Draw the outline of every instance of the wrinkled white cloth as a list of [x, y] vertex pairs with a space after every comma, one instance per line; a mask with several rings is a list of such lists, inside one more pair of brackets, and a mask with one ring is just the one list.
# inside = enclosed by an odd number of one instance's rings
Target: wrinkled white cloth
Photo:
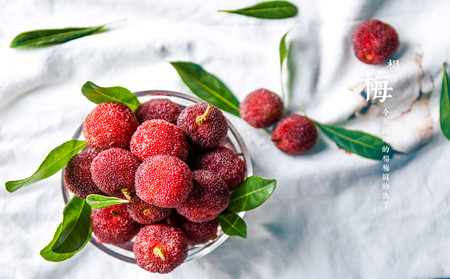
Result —
[[[168, 275], [151, 274], [135, 266], [110, 257], [90, 244], [73, 258], [61, 263], [45, 262], [38, 253], [51, 239], [62, 218], [63, 204], [59, 174], [11, 194], [0, 188], [0, 278], [267, 278], [425, 278], [450, 276], [450, 207], [449, 142], [439, 130], [439, 101], [443, 61], [450, 62], [449, 0], [426, 1], [356, 1], [296, 1], [300, 14], [292, 19], [270, 21], [217, 12], [217, 10], [240, 8], [258, 2], [253, 0], [209, 1], [142, 1], [23, 0], [19, 1], [0, 1], [0, 177], [2, 183], [31, 175], [49, 151], [70, 138], [94, 105], [81, 95], [80, 88], [88, 79], [102, 86], [121, 85], [133, 91], [156, 89], [190, 92], [167, 61], [193, 61], [221, 78], [242, 102], [249, 92], [262, 87], [280, 93], [278, 45], [283, 34], [289, 30], [288, 41], [292, 51], [289, 64], [291, 69], [288, 109], [295, 114], [300, 112], [296, 104], [301, 102], [310, 116], [326, 123], [335, 123], [379, 133], [382, 126], [382, 116], [361, 116], [343, 123], [356, 109], [348, 88], [364, 78], [366, 71], [374, 72], [386, 66], [368, 66], [358, 61], [352, 51], [351, 36], [357, 25], [371, 17], [383, 20], [396, 28], [404, 51], [398, 54], [401, 74], [415, 53], [423, 54], [421, 65], [434, 79], [434, 87], [423, 110], [397, 125], [392, 126], [393, 134], [405, 139], [409, 154], [394, 157], [390, 163], [389, 208], [382, 203], [382, 163], [343, 152], [321, 134], [316, 148], [307, 155], [289, 156], [276, 149], [265, 132], [251, 127], [240, 119], [229, 116], [243, 137], [251, 154], [255, 175], [278, 179], [277, 189], [266, 204], [245, 216], [248, 229], [248, 239], [231, 238], [205, 257], [183, 265]], [[111, 25], [109, 31], [47, 48], [25, 50], [9, 49], [9, 43], [16, 34], [33, 29], [99, 25], [123, 18], [128, 20]], [[424, 115], [428, 117], [432, 136], [422, 143], [412, 125], [423, 120]], [[392, 104], [407, 105], [396, 99], [395, 92], [405, 93], [405, 85], [397, 83], [392, 100]], [[407, 80], [406, 85], [418, 81]]]

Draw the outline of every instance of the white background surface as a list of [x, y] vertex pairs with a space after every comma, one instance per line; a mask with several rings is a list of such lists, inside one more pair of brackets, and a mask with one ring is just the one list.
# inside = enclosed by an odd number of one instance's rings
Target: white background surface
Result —
[[[256, 1], [143, 1], [61, 1], [41, 0], [3, 1], [0, 6], [0, 181], [19, 179], [31, 175], [49, 151], [71, 137], [93, 105], [81, 95], [80, 88], [88, 79], [102, 86], [121, 85], [132, 90], [161, 89], [189, 92], [168, 61], [193, 61], [220, 77], [241, 100], [250, 92], [261, 87], [280, 93], [278, 43], [283, 34], [291, 28], [294, 56], [311, 58], [294, 62], [302, 71], [295, 78], [296, 86], [290, 97], [289, 110], [299, 112], [296, 103], [300, 101], [311, 114], [321, 118], [319, 107], [328, 99], [328, 89], [345, 90], [342, 80], [359, 80], [367, 67], [354, 58], [350, 35], [358, 24], [370, 18], [378, 18], [395, 26], [403, 46], [420, 46], [424, 52], [423, 66], [436, 80], [430, 103], [434, 132], [431, 143], [406, 156], [397, 156], [391, 162], [390, 206], [385, 209], [381, 199], [381, 164], [339, 150], [322, 135], [316, 149], [308, 155], [288, 156], [277, 150], [263, 131], [252, 128], [238, 118], [231, 118], [243, 136], [252, 156], [255, 174], [278, 179], [278, 188], [264, 206], [244, 216], [248, 226], [248, 240], [233, 238], [204, 258], [183, 265], [168, 275], [149, 274], [136, 266], [113, 259], [89, 244], [82, 252], [62, 263], [45, 262], [38, 253], [51, 239], [62, 217], [63, 206], [59, 174], [11, 194], [0, 188], [0, 278], [304, 278], [422, 278], [450, 276], [450, 183], [449, 166], [450, 144], [439, 131], [439, 98], [443, 61], [450, 62], [449, 1], [296, 1], [300, 14], [293, 19], [269, 21], [215, 12], [220, 9], [241, 8]], [[35, 29], [98, 25], [123, 18], [128, 20], [111, 26], [111, 31], [47, 48], [24, 50], [9, 49], [9, 44], [13, 37], [21, 32]]]

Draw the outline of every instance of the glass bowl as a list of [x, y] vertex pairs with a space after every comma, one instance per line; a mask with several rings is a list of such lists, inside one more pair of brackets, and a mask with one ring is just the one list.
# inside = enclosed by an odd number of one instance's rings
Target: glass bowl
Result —
[[[154, 98], [166, 98], [181, 105], [186, 106], [203, 101], [195, 97], [181, 93], [161, 90], [151, 90], [133, 93], [139, 98], [142, 103]], [[227, 139], [220, 144], [223, 145], [233, 150], [238, 154], [242, 154], [241, 158], [245, 161], [247, 171], [246, 177], [252, 176], [252, 166], [249, 153], [242, 138], [236, 129], [227, 118], [229, 129]], [[102, 251], [118, 259], [131, 263], [136, 263], [132, 250], [133, 240], [120, 246], [103, 243], [96, 239], [95, 235], [93, 234], [90, 242]], [[197, 259], [204, 256], [212, 251], [222, 244], [228, 237], [219, 227], [217, 237], [217, 238], [206, 243], [189, 247], [189, 252], [185, 262]], [[65, 168], [63, 168], [61, 176], [62, 192], [64, 201], [66, 205], [73, 195], [67, 188], [64, 181], [64, 176]], [[84, 139], [82, 132], [82, 123], [72, 138], [73, 140]], [[242, 218], [244, 215], [244, 211], [239, 214]], [[226, 112], [224, 116], [228, 116]]]

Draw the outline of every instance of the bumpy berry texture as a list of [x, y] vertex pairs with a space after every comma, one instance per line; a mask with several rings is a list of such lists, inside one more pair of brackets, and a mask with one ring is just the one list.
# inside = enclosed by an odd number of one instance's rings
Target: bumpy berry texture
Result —
[[168, 99], [162, 98], [158, 98], [156, 99], [152, 99], [140, 105], [136, 110], [136, 115], [141, 124], [142, 123], [148, 120], [157, 119], [161, 119], [173, 124], [176, 125], [177, 119], [183, 108], [182, 106], [177, 104], [173, 102]]
[[134, 186], [135, 174], [140, 164], [140, 160], [128, 150], [117, 148], [111, 148], [100, 153], [95, 157], [91, 165], [90, 169], [93, 181], [94, 181], [98, 188], [109, 195], [121, 198], [129, 198], [129, 193], [134, 192]]
[[144, 224], [151, 224], [156, 223], [165, 219], [172, 213], [173, 209], [167, 208], [161, 208], [145, 202], [138, 197], [137, 195], [133, 194], [131, 198], [131, 202], [127, 206], [128, 213], [133, 220], [139, 223]]
[[196, 103], [185, 108], [178, 117], [177, 124], [185, 133], [191, 142], [198, 147], [205, 149], [210, 149], [215, 147], [221, 143], [226, 138], [228, 129], [228, 125], [225, 117], [219, 109], [208, 103]]
[[399, 45], [399, 38], [394, 28], [387, 24], [376, 19], [372, 19], [361, 24], [353, 35], [353, 44], [356, 57], [361, 61], [367, 64], [372, 64], [376, 65], [381, 64], [395, 52]]
[[163, 155], [157, 155], [147, 159], [141, 164], [136, 173], [135, 186], [137, 195], [144, 201], [160, 207], [170, 208], [174, 208], [181, 204], [188, 196], [192, 189], [193, 185], [191, 177], [191, 172], [187, 164], [178, 158], [173, 156]]
[[70, 160], [66, 166], [65, 170], [64, 177], [65, 184], [69, 190], [77, 196], [84, 199], [90, 194], [103, 194], [101, 190], [97, 187], [95, 183], [92, 179], [90, 171], [90, 166], [93, 160], [101, 151], [101, 149], [87, 145], [81, 152], [76, 155]]
[[193, 222], [207, 222], [216, 218], [228, 205], [230, 201], [230, 193], [226, 184], [218, 175], [210, 171], [204, 170], [197, 170], [192, 173], [193, 177], [194, 187], [186, 200], [179, 206], [176, 209], [178, 213]]
[[120, 103], [108, 102], [99, 104], [95, 109], [88, 114], [83, 125], [83, 134], [89, 145], [105, 148], [117, 147], [124, 148], [128, 148], [132, 136], [139, 124], [138, 120], [132, 111], [126, 106]]
[[156, 273], [168, 273], [172, 271], [177, 267], [182, 264], [187, 257], [188, 253], [188, 245], [185, 233], [179, 228], [174, 226], [163, 224], [154, 224], [143, 227], [137, 235], [133, 248], [137, 264], [142, 268], [148, 271]]
[[183, 131], [178, 127], [164, 120], [158, 119], [146, 121], [140, 125], [132, 137], [130, 147], [131, 152], [142, 160], [155, 155], [166, 155], [175, 156], [183, 160], [187, 159], [188, 153], [188, 145], [186, 137]]
[[247, 123], [256, 128], [264, 128], [269, 126], [280, 119], [283, 113], [283, 104], [279, 96], [272, 92], [265, 89], [259, 89], [249, 94], [239, 106], [240, 114], [241, 118], [247, 122]]
[[237, 187], [244, 181], [246, 174], [246, 166], [244, 162], [231, 150], [222, 146], [220, 146], [215, 149], [209, 152], [203, 154], [199, 156], [198, 160], [196, 165], [197, 169], [209, 170], [216, 173], [225, 181], [228, 186], [230, 191], [234, 190]]
[[167, 220], [169, 224], [173, 224], [181, 228], [185, 233], [187, 237], [188, 243], [190, 245], [195, 245], [207, 243], [209, 240], [213, 240], [217, 237], [217, 233], [219, 224], [218, 218], [212, 220], [208, 222], [198, 223], [190, 221], [182, 216], [177, 214], [172, 214]]
[[122, 244], [132, 239], [139, 231], [142, 225], [131, 219], [127, 212], [127, 204], [119, 204], [100, 209], [92, 209], [91, 218], [92, 226], [92, 230], [98, 240], [104, 243], [117, 244]]
[[317, 130], [314, 124], [311, 120], [306, 117], [299, 115], [291, 115], [279, 121], [272, 134], [272, 140], [277, 148], [286, 153], [295, 155], [296, 154], [301, 154], [310, 151], [314, 146], [317, 140], [318, 136]]

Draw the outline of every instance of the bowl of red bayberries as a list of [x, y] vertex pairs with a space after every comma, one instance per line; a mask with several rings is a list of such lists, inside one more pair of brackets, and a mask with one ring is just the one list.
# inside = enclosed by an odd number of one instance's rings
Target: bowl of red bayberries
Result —
[[73, 136], [73, 140], [85, 140], [88, 144], [68, 162], [62, 173], [62, 190], [65, 203], [74, 195], [82, 199], [92, 196], [121, 200], [112, 205], [101, 208], [93, 208], [90, 216], [93, 234], [90, 242], [109, 255], [131, 263], [136, 263], [142, 268], [151, 272], [168, 273], [184, 262], [200, 258], [215, 249], [228, 238], [219, 225], [218, 216], [227, 210], [232, 192], [248, 177], [252, 175], [252, 164], [246, 147], [238, 132], [219, 109], [194, 97], [180, 93], [167, 91], [144, 91], [135, 93], [142, 103], [133, 111], [125, 104], [118, 102], [104, 102], [97, 105], [89, 114]]

